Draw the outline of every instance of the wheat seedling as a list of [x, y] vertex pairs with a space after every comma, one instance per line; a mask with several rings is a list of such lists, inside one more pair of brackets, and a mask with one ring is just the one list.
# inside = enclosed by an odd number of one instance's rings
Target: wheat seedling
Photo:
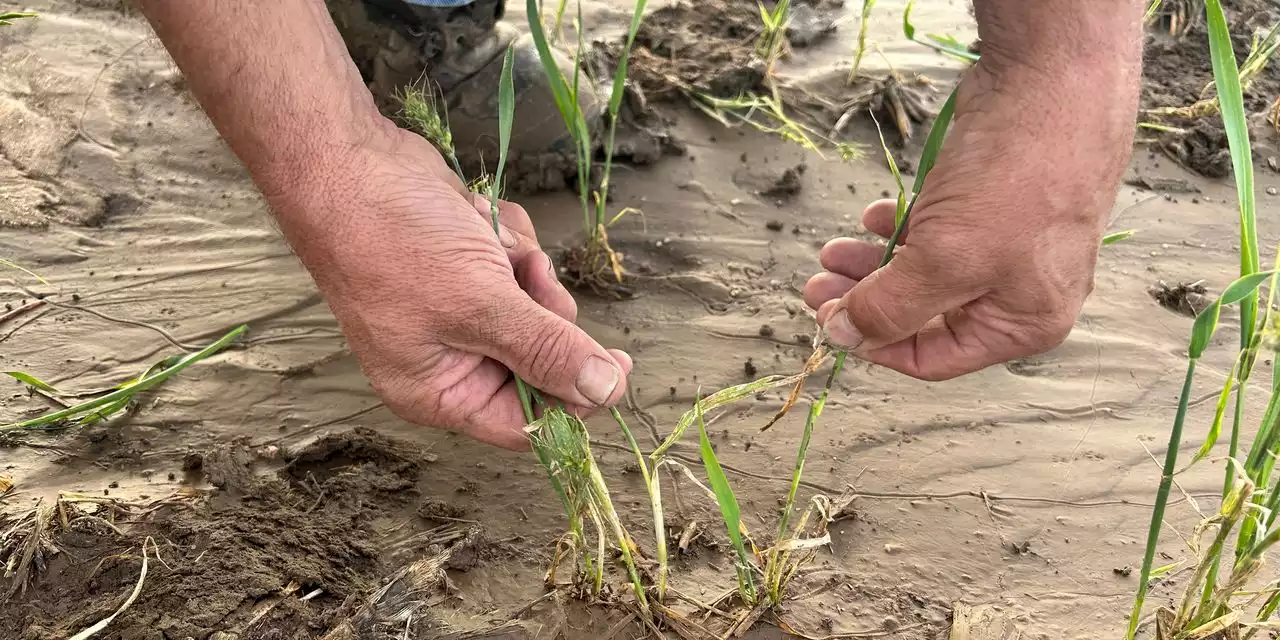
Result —
[[[227, 347], [248, 328], [242, 325], [234, 329], [215, 342], [198, 351], [188, 354], [171, 356], [149, 367], [143, 374], [105, 390], [77, 393], [66, 393], [28, 373], [13, 371], [3, 373], [24, 383], [34, 392], [62, 405], [62, 409], [29, 419], [7, 424], [0, 424], [0, 437], [26, 431], [41, 430], [54, 430], [71, 426], [80, 426], [107, 419], [129, 408], [138, 394], [155, 387], [192, 364], [212, 356]], [[89, 397], [90, 399], [72, 404], [67, 399]]]
[[852, 85], [856, 80], [859, 69], [866, 50], [870, 14], [875, 4], [876, 0], [863, 0], [860, 16], [860, 24], [854, 58], [847, 80], [848, 84]]
[[[1260, 271], [1252, 157], [1242, 83], [1247, 82], [1236, 62], [1227, 21], [1220, 0], [1206, 0], [1205, 13], [1219, 108], [1229, 143], [1237, 191], [1240, 223], [1240, 278], [1225, 288], [1221, 296], [1195, 318], [1189, 342], [1187, 367], [1171, 431], [1151, 519], [1139, 583], [1125, 638], [1135, 638], [1150, 583], [1157, 570], [1152, 568], [1171, 487], [1178, 470], [1178, 455], [1198, 362], [1208, 346], [1224, 306], [1240, 305], [1240, 340], [1235, 363], [1222, 388], [1205, 441], [1192, 460], [1192, 466], [1207, 457], [1216, 446], [1234, 388], [1235, 401], [1221, 506], [1216, 514], [1199, 525], [1192, 549], [1199, 555], [1195, 572], [1176, 611], [1165, 609], [1156, 612], [1157, 636], [1162, 639], [1203, 638], [1218, 633], [1238, 635], [1242, 626], [1249, 628], [1244, 637], [1252, 637], [1259, 628], [1275, 628], [1269, 619], [1280, 602], [1280, 586], [1274, 582], [1249, 590], [1266, 553], [1280, 538], [1275, 509], [1280, 506], [1280, 489], [1273, 480], [1274, 462], [1280, 451], [1280, 400], [1274, 371], [1265, 413], [1243, 463], [1239, 459], [1246, 392], [1260, 348], [1276, 348], [1277, 320], [1272, 311], [1280, 262], [1280, 248], [1272, 271]], [[1263, 317], [1259, 322], [1259, 286], [1269, 281], [1269, 291]], [[1223, 559], [1234, 532], [1234, 559], [1223, 577]], [[1201, 552], [1198, 541], [1216, 527], [1211, 544]], [[1240, 622], [1255, 607], [1254, 623]]]
[[592, 132], [581, 105], [582, 77], [581, 65], [584, 48], [581, 19], [581, 3], [578, 4], [578, 44], [574, 59], [574, 73], [571, 79], [565, 77], [554, 57], [542, 23], [537, 17], [536, 0], [527, 0], [530, 31], [547, 77], [555, 103], [574, 142], [577, 170], [577, 182], [586, 238], [584, 246], [572, 255], [566, 266], [578, 283], [597, 288], [602, 286], [605, 273], [611, 273], [616, 281], [621, 281], [624, 273], [620, 256], [609, 246], [607, 228], [619, 218], [607, 216], [608, 196], [617, 126], [624, 96], [629, 58], [647, 0], [636, 1], [626, 40], [619, 57], [606, 109], [607, 127], [603, 148], [604, 158], [598, 189], [593, 189], [593, 145]]

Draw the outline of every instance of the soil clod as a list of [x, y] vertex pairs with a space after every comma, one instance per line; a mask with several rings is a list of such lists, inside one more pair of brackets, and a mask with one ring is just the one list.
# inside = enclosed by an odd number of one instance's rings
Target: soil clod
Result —
[[1210, 302], [1207, 296], [1207, 290], [1202, 280], [1190, 283], [1180, 283], [1171, 286], [1163, 282], [1158, 283], [1150, 289], [1149, 294], [1163, 307], [1174, 312], [1194, 318], [1198, 313], [1207, 307]]

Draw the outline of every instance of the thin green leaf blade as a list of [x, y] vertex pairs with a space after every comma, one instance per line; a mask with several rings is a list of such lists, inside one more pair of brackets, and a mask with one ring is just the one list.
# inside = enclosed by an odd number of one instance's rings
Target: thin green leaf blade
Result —
[[11, 25], [13, 20], [36, 17], [36, 13], [14, 12], [0, 12], [0, 26], [6, 26]]
[[1231, 373], [1224, 383], [1216, 404], [1214, 417], [1204, 443], [1188, 465], [1193, 465], [1202, 460], [1210, 453], [1216, 445], [1221, 433], [1225, 413], [1230, 397], [1231, 392], [1237, 382], [1237, 375], [1243, 364], [1244, 352], [1240, 352]]
[[967, 62], [975, 62], [979, 59], [979, 55], [972, 52], [958, 44], [954, 37], [946, 36], [931, 35], [923, 39], [917, 39], [915, 26], [911, 23], [910, 16], [915, 0], [909, 0], [904, 10], [903, 17], [903, 32], [908, 39], [943, 53]]
[[[641, 23], [647, 0], [637, 0], [635, 5], [624, 46], [620, 54], [617, 68], [614, 75], [609, 107], [610, 116], [616, 117], [620, 110], [623, 97], [630, 55], [638, 29]], [[760, 6], [763, 14], [763, 5]]]
[[1128, 239], [1137, 233], [1138, 229], [1129, 229], [1110, 233], [1104, 236], [1101, 242], [1101, 246], [1110, 246]]
[[[1254, 176], [1247, 117], [1238, 67], [1225, 14], [1220, 0], [1206, 0], [1205, 5], [1209, 45], [1222, 120], [1228, 139], [1239, 204], [1241, 242], [1240, 254], [1241, 276], [1258, 271], [1260, 262], [1258, 246]], [[1242, 340], [1247, 340], [1252, 335], [1256, 320], [1258, 302], [1256, 295], [1242, 300], [1241, 313]]]
[[32, 277], [43, 284], [51, 286], [51, 283], [38, 274], [16, 263], [0, 257], [0, 266], [2, 266], [18, 270]]
[[568, 130], [572, 133], [576, 132], [578, 125], [573, 115], [576, 111], [572, 102], [568, 86], [556, 62], [552, 53], [538, 13], [538, 0], [526, 0], [526, 7], [530, 34], [540, 58], [552, 92], [553, 98]]
[[1217, 328], [1222, 306], [1237, 303], [1255, 292], [1260, 285], [1272, 275], [1274, 271], [1265, 271], [1250, 274], [1231, 283], [1216, 300], [1199, 314], [1194, 321], [1189, 345], [1188, 354], [1191, 359], [1197, 359], [1202, 356]]
[[736, 566], [744, 598], [749, 602], [755, 602], [755, 585], [749, 558], [743, 541], [740, 506], [707, 435], [700, 402], [695, 405], [699, 434], [701, 456], [706, 470], [709, 485], [714, 493], [724, 521], [728, 535], [737, 555]]
[[699, 414], [746, 398], [765, 390], [782, 386], [793, 385], [802, 378], [802, 374], [789, 376], [773, 375], [747, 383], [726, 388], [700, 399], [697, 405], [683, 414], [672, 432], [650, 455], [650, 459], [656, 461], [668, 450], [678, 442], [686, 431], [696, 420]]
[[935, 165], [954, 115], [956, 105], [958, 89], [955, 89], [948, 97], [940, 109], [923, 146], [913, 187], [913, 193], [918, 194], [922, 191], [925, 179]]
[[56, 395], [63, 395], [60, 391], [51, 385], [27, 373], [18, 371], [7, 371], [2, 373], [16, 379], [25, 384], [45, 392]]
[[498, 162], [495, 173], [494, 190], [499, 189], [502, 183], [509, 149], [515, 109], [515, 93], [513, 77], [514, 47], [509, 45], [505, 54], [500, 78], [499, 93], [499, 149]]
[[132, 398], [137, 394], [155, 387], [192, 364], [209, 357], [223, 350], [248, 329], [246, 325], [241, 325], [199, 351], [187, 354], [176, 360], [166, 359], [165, 362], [173, 362], [171, 366], [135, 381], [132, 385], [111, 392], [79, 404], [23, 421], [0, 425], [0, 432], [45, 428], [77, 418], [114, 403]]
[[915, 28], [910, 19], [911, 12], [912, 12], [915, 0], [908, 0], [903, 13], [903, 31], [905, 36], [909, 39], [915, 41]]

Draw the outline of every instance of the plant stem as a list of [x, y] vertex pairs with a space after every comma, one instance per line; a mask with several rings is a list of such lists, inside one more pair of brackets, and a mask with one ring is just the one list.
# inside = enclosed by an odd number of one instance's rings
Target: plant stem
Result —
[[650, 500], [654, 525], [655, 549], [658, 565], [656, 585], [657, 601], [662, 602], [665, 598], [668, 573], [668, 554], [665, 526], [665, 519], [662, 505], [660, 484], [656, 464], [651, 474], [647, 461], [631, 431], [618, 410], [611, 407], [610, 412], [621, 429], [636, 458]]
[[1197, 363], [1197, 359], [1189, 359], [1185, 376], [1162, 470], [1162, 474], [1149, 527], [1145, 552], [1139, 578], [1138, 590], [1126, 634], [1126, 640], [1134, 639], [1149, 586], [1150, 576], [1174, 474]]
[[[636, 597], [642, 612], [646, 619], [650, 614], [647, 598], [640, 578], [632, 551], [634, 544], [623, 528], [611, 501], [607, 487], [597, 465], [592, 461], [589, 465], [589, 475], [596, 494], [596, 500], [601, 503], [599, 509], [603, 518], [609, 525], [615, 538], [618, 542], [622, 557], [632, 583]], [[599, 562], [603, 565], [603, 551]]]
[[796, 496], [803, 472], [807, 452], [815, 425], [824, 408], [834, 382], [841, 371], [848, 354], [843, 351], [837, 354], [833, 366], [818, 400], [811, 405], [802, 434], [791, 482], [788, 493], [780, 518], [776, 542], [771, 550], [767, 563], [768, 570], [766, 578], [770, 592], [770, 598], [775, 605], [780, 602], [783, 570], [779, 562], [779, 548], [786, 538], [787, 529], [794, 506]]

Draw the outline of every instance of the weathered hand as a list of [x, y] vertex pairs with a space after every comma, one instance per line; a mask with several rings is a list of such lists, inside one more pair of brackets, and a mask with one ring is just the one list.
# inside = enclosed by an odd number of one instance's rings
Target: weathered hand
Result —
[[[1077, 67], [1064, 76], [989, 53], [984, 35], [984, 57], [961, 81], [954, 126], [923, 188], [899, 247], [889, 265], [877, 270], [884, 247], [851, 238], [834, 239], [821, 250], [823, 272], [810, 279], [804, 290], [805, 302], [816, 310], [830, 341], [849, 348], [854, 355], [921, 379], [941, 380], [1053, 348], [1066, 338], [1092, 286], [1096, 255], [1105, 220], [1130, 153], [1136, 100], [1136, 74], [1112, 67], [1099, 74]], [[879, 200], [863, 212], [866, 229], [887, 238], [894, 229], [895, 202]]]
[[467, 193], [430, 145], [414, 135], [388, 126], [375, 133], [361, 148], [341, 155], [324, 174], [293, 182], [299, 186], [267, 195], [284, 223], [285, 232], [324, 293], [366, 375], [391, 410], [409, 422], [458, 430], [480, 440], [515, 450], [527, 446], [522, 412], [511, 373], [516, 372], [529, 384], [583, 411], [616, 402], [624, 391], [632, 360], [622, 351], [604, 349], [574, 324], [577, 304], [556, 278], [549, 257], [541, 250], [527, 213], [517, 205], [502, 201], [500, 210], [501, 234], [494, 236], [487, 199]]

